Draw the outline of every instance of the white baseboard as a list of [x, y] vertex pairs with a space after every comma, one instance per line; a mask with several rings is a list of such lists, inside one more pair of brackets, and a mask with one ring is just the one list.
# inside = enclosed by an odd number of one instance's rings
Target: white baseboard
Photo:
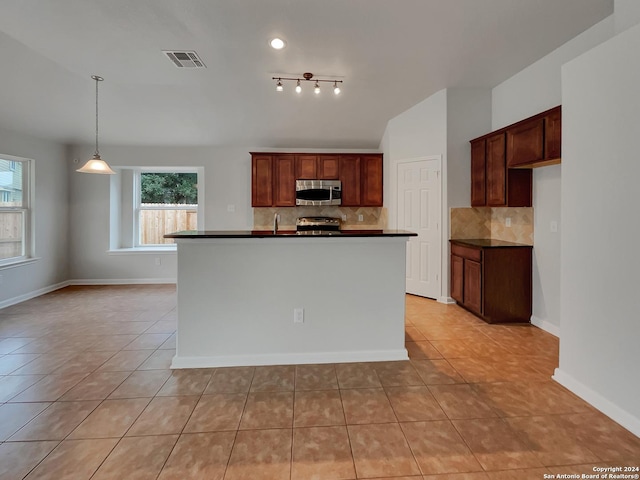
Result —
[[66, 281], [47, 286], [24, 294], [1, 301], [0, 302], [0, 309], [20, 303], [31, 299], [54, 291], [65, 287], [70, 285], [69, 281]]
[[194, 368], [208, 368], [217, 367], [240, 366], [281, 365], [304, 364], [341, 363], [409, 360], [407, 352], [405, 348], [394, 350], [371, 351], [331, 352], [270, 354], [209, 356], [174, 356], [171, 365], [171, 369]]
[[557, 337], [560, 337], [560, 328], [554, 324], [545, 320], [532, 316], [531, 319], [531, 324]]
[[552, 378], [559, 383], [606, 415], [640, 438], [640, 420], [636, 417], [601, 395], [572, 377], [557, 367]]
[[456, 304], [456, 301], [451, 297], [446, 296], [442, 296], [437, 299], [437, 300], [439, 303], [450, 304]]
[[70, 280], [68, 284], [71, 285], [125, 285], [129, 284], [133, 285], [144, 284], [175, 284], [178, 280], [175, 278], [132, 278], [128, 279], [78, 279]]

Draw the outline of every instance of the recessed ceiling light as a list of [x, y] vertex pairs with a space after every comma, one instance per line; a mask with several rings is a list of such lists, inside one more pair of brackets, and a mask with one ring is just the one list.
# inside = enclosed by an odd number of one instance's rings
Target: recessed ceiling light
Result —
[[282, 39], [278, 37], [274, 38], [269, 41], [269, 45], [273, 48], [277, 50], [283, 49], [286, 46], [286, 42]]

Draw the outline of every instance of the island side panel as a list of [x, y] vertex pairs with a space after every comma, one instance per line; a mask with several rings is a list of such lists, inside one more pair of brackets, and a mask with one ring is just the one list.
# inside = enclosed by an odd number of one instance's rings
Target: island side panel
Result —
[[[365, 361], [398, 360], [407, 359], [404, 341], [406, 238], [394, 238], [238, 239], [199, 239], [178, 241], [178, 327], [176, 356], [172, 368]], [[294, 323], [295, 308], [304, 308], [304, 323]]]

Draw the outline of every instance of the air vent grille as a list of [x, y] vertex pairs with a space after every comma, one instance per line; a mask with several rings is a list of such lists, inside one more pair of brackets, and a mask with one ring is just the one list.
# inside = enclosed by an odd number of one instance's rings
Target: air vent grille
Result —
[[172, 62], [176, 67], [181, 68], [206, 68], [206, 66], [198, 56], [195, 51], [162, 51]]

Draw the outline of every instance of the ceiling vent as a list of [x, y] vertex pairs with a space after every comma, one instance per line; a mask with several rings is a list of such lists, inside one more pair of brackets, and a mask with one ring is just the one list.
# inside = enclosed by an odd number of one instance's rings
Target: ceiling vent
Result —
[[206, 68], [205, 64], [204, 64], [195, 51], [162, 51], [173, 63], [176, 67], [181, 68]]

